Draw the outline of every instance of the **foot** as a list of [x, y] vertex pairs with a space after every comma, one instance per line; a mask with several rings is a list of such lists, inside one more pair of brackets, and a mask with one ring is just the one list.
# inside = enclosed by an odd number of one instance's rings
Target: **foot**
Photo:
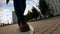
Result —
[[19, 26], [20, 31], [23, 32], [29, 31], [30, 29], [28, 24], [23, 25]]

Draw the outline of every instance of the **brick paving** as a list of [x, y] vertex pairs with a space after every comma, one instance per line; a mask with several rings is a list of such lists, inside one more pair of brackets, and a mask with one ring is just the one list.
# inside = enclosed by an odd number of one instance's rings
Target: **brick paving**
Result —
[[[33, 26], [35, 31], [34, 30], [34, 34], [60, 34], [60, 16], [56, 17], [55, 17], [47, 19], [37, 21], [29, 22], [27, 23]], [[3, 27], [0, 27], [0, 34], [16, 34], [17, 28], [18, 30], [18, 25], [16, 24], [12, 25], [6, 26]]]

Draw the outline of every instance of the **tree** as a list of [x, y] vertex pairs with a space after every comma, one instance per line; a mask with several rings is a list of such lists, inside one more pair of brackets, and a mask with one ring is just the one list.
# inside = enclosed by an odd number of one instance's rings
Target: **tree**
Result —
[[33, 18], [32, 11], [31, 13], [29, 9], [28, 12], [28, 13], [25, 18], [26, 20], [27, 21], [32, 19]]
[[48, 14], [49, 10], [49, 6], [46, 2], [45, 0], [39, 0], [39, 8], [44, 16], [46, 16]]
[[34, 17], [36, 20], [39, 15], [39, 13], [35, 7], [33, 7], [32, 10], [33, 19]]

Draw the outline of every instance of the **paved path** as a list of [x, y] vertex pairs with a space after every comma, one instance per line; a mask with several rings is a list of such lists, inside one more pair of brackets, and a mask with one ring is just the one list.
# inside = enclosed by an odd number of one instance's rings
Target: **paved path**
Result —
[[[35, 30], [34, 34], [60, 34], [60, 16], [59, 16], [57, 17], [56, 17], [48, 19], [37, 21], [31, 22], [29, 22], [27, 23], [33, 26]], [[16, 24], [12, 25], [6, 26], [3, 27], [0, 27], [0, 34], [16, 34], [16, 30], [18, 29], [18, 25]]]

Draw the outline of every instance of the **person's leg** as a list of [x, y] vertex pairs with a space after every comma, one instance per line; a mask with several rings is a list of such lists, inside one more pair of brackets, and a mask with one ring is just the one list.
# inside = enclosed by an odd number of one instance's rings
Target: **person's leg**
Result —
[[20, 29], [20, 31], [24, 32], [30, 30], [29, 25], [26, 23], [25, 18], [25, 17], [22, 13], [21, 16], [19, 12], [18, 14], [16, 10], [15, 12], [18, 18], [18, 25]]
[[[15, 2], [16, 4], [14, 4], [14, 7], [15, 7], [15, 12], [18, 18], [18, 25], [20, 29], [20, 31], [24, 32], [30, 30], [28, 24], [26, 23], [26, 21], [25, 21], [25, 16], [23, 15], [25, 10], [25, 11], [26, 5], [25, 3], [20, 1], [20, 2]], [[18, 5], [17, 5], [18, 4]]]
[[25, 21], [25, 18], [23, 14], [24, 14], [25, 9], [26, 5], [23, 6], [22, 4], [20, 8], [20, 6], [18, 7], [15, 6], [15, 12], [18, 18], [18, 26], [20, 26], [20, 23], [23, 21]]

